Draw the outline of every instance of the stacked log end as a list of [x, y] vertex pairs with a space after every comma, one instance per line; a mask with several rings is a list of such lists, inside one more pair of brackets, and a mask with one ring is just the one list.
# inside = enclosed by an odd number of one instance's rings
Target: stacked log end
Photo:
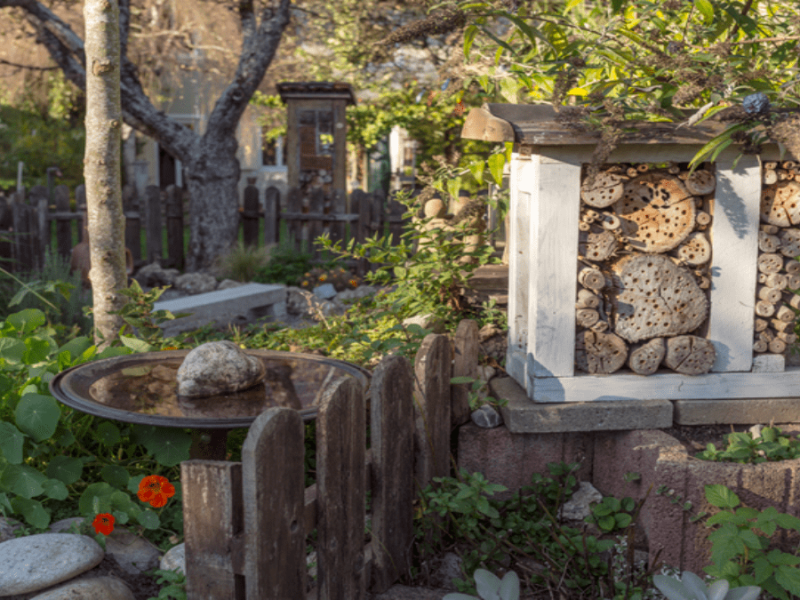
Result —
[[[585, 176], [582, 183], [579, 234], [578, 292], [575, 307], [577, 368], [592, 374], [609, 374], [626, 365], [633, 373], [649, 376], [664, 366], [683, 374], [699, 374], [709, 371], [715, 359], [714, 348], [707, 340], [692, 334], [707, 320], [710, 282], [711, 246], [708, 235], [712, 222], [711, 201], [716, 183], [715, 174], [703, 169], [690, 173], [686, 167], [671, 163], [667, 165], [635, 164], [606, 165], [592, 178]], [[654, 306], [652, 298], [660, 296], [661, 277], [669, 273], [670, 294], [681, 299], [677, 313], [668, 306]], [[775, 301], [775, 293], [763, 293]]]
[[790, 161], [782, 162], [764, 162], [762, 172], [762, 192], [760, 210], [761, 223], [758, 238], [759, 253], [757, 262], [758, 278], [755, 302], [755, 318], [753, 349], [755, 353], [784, 355], [797, 340], [797, 336], [794, 332], [797, 312], [800, 308], [800, 297], [795, 293], [800, 287], [800, 176], [797, 163]]

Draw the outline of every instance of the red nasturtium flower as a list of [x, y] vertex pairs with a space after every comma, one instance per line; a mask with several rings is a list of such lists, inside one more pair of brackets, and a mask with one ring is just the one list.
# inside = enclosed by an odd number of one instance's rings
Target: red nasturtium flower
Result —
[[158, 508], [165, 506], [169, 498], [175, 494], [175, 488], [166, 478], [156, 475], [151, 475], [143, 478], [139, 484], [138, 497], [141, 501], [150, 503], [153, 507]]
[[92, 524], [96, 532], [105, 535], [110, 535], [114, 527], [115, 517], [108, 513], [101, 513], [96, 516]]

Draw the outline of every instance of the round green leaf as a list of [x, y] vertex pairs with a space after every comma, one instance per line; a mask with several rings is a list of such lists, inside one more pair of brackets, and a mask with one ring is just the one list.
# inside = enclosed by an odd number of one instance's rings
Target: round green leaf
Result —
[[83, 463], [80, 459], [66, 456], [56, 456], [51, 459], [46, 469], [46, 473], [48, 477], [56, 479], [67, 485], [71, 485], [79, 480], [81, 476], [83, 467]]
[[96, 435], [101, 444], [108, 446], [113, 446], [119, 443], [121, 439], [120, 433], [118, 427], [112, 423], [108, 422], [103, 422], [97, 427]]
[[150, 510], [145, 510], [137, 516], [137, 521], [147, 529], [153, 530], [158, 528], [160, 525], [160, 521], [158, 515], [154, 512]]
[[181, 462], [189, 459], [189, 450], [192, 441], [190, 435], [179, 430], [174, 429], [151, 427], [140, 432], [141, 442], [158, 463], [164, 466], [171, 467], [177, 465]]
[[19, 496], [12, 499], [11, 502], [14, 512], [22, 514], [28, 524], [39, 529], [45, 529], [50, 523], [50, 515], [44, 509], [41, 503], [38, 501]]
[[65, 500], [68, 496], [68, 491], [64, 483], [57, 479], [47, 479], [42, 485], [45, 495], [49, 498], [57, 500]]
[[115, 491], [109, 484], [102, 482], [90, 484], [83, 493], [79, 500], [79, 509], [82, 515], [88, 515], [96, 514], [100, 512], [109, 512], [111, 509], [110, 495]]
[[66, 431], [60, 436], [58, 440], [58, 444], [62, 447], [67, 447], [71, 445], [75, 442], [75, 438], [71, 431]]
[[632, 515], [625, 513], [617, 513], [614, 517], [616, 524], [616, 528], [623, 528], [623, 529], [627, 527], [631, 524], [632, 520]]
[[631, 497], [626, 497], [621, 501], [622, 509], [627, 512], [632, 512], [635, 508], [635, 502]]
[[24, 498], [33, 498], [40, 495], [44, 492], [42, 485], [47, 479], [47, 477], [32, 467], [24, 465], [9, 465], [5, 467], [0, 478], [0, 485], [4, 489]]
[[7, 322], [19, 332], [26, 334], [30, 333], [46, 323], [46, 318], [43, 312], [37, 309], [26, 309], [8, 317]]
[[21, 339], [5, 338], [0, 338], [0, 358], [4, 359], [10, 363], [21, 363], [27, 347]]
[[112, 514], [115, 518], [117, 524], [123, 525], [127, 523], [129, 519], [129, 515], [125, 512], [119, 511], [112, 511], [111, 515]]
[[613, 530], [615, 526], [615, 521], [614, 517], [610, 516], [606, 516], [598, 519], [597, 523], [601, 530], [608, 532]]
[[138, 491], [140, 483], [145, 476], [146, 475], [141, 475], [132, 477], [128, 480], [127, 487], [131, 494], [136, 494]]
[[16, 423], [20, 430], [27, 434], [37, 442], [47, 439], [55, 432], [60, 416], [60, 410], [54, 398], [38, 394], [27, 394], [21, 397], [15, 411], [15, 417]]
[[0, 456], [4, 457], [10, 464], [18, 464], [22, 463], [23, 454], [24, 436], [14, 425], [5, 421], [0, 421]]
[[113, 487], [123, 489], [128, 485], [129, 475], [125, 468], [118, 466], [110, 465], [106, 465], [102, 467], [100, 472], [102, 479]]

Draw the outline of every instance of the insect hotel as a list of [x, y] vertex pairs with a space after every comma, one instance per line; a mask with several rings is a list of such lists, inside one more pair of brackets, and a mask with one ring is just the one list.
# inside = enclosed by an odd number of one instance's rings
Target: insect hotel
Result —
[[783, 398], [797, 395], [800, 370], [788, 364], [800, 298], [791, 291], [800, 288], [800, 166], [765, 144], [760, 155], [743, 155], [733, 146], [721, 152], [714, 163], [703, 163], [691, 172], [688, 164], [702, 146], [725, 128], [719, 123], [683, 128], [668, 123], [646, 123], [626, 135], [602, 165], [591, 165], [599, 136], [558, 123], [551, 106], [489, 104], [469, 112], [462, 137], [495, 142], [513, 142], [509, 231], [509, 340], [506, 369], [534, 402], [545, 403], [654, 399], [661, 400]]

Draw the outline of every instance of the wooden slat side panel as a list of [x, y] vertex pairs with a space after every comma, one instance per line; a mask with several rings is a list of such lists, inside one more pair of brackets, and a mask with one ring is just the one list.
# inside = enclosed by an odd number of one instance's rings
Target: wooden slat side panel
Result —
[[279, 240], [279, 235], [280, 192], [275, 186], [270, 186], [265, 191], [265, 198], [264, 211], [265, 215], [264, 240], [265, 247], [273, 244], [277, 244]]
[[448, 476], [450, 469], [450, 391], [451, 355], [450, 344], [446, 335], [438, 334], [429, 334], [423, 341], [416, 356], [414, 369], [415, 375], [415, 387], [414, 391], [416, 412], [415, 421], [415, 475], [418, 487], [421, 489], [432, 483], [433, 478]]
[[174, 185], [169, 185], [166, 190], [166, 205], [165, 210], [167, 233], [167, 253], [168, 259], [166, 263], [173, 268], [183, 269], [184, 263], [184, 241], [183, 212], [182, 191]]
[[258, 190], [253, 184], [248, 184], [244, 190], [242, 219], [243, 241], [246, 246], [258, 246], [259, 221], [259, 197]]
[[[466, 377], [477, 378], [478, 356], [480, 343], [478, 326], [475, 321], [465, 319], [460, 322], [456, 331], [454, 342], [455, 352], [452, 377]], [[456, 426], [468, 422], [470, 418], [470, 408], [468, 395], [471, 388], [471, 384], [453, 384], [451, 388], [451, 425]]]
[[187, 588], [187, 596], [193, 600], [215, 600], [222, 598], [244, 600], [244, 578], [234, 573], [234, 563], [231, 550], [233, 538], [243, 529], [242, 496], [242, 463], [219, 461], [189, 460], [181, 463], [181, 478], [183, 501]]
[[366, 593], [364, 542], [365, 496], [366, 475], [365, 452], [364, 393], [359, 383], [353, 378], [347, 377], [334, 382], [324, 393], [316, 422], [317, 455], [318, 575], [319, 600], [362, 600]]
[[733, 155], [725, 155], [717, 163], [717, 177], [712, 232], [712, 254], [710, 312], [708, 336], [716, 348], [716, 360], [712, 370], [716, 372], [751, 371], [753, 356], [752, 342], [757, 274], [758, 235], [761, 188], [761, 170], [756, 156], [741, 156], [736, 169], [732, 168]]
[[[319, 258], [320, 254], [319, 247], [315, 244], [315, 240], [323, 233], [323, 222], [319, 220], [311, 220], [309, 223], [309, 251], [314, 259]], [[311, 193], [309, 201], [309, 209], [310, 213], [324, 213], [324, 209], [326, 201], [325, 192], [319, 188], [315, 188]]]
[[265, 598], [290, 599], [305, 597], [306, 583], [304, 504], [304, 430], [302, 420], [298, 412], [291, 408], [269, 408], [256, 418], [251, 426], [242, 449], [243, 491], [246, 549], [246, 583], [248, 600]]
[[146, 189], [146, 207], [145, 212], [146, 242], [147, 248], [146, 252], [148, 265], [156, 260], [161, 261], [162, 257], [161, 216], [161, 210], [160, 189], [154, 185], [149, 185]]
[[574, 375], [575, 321], [574, 310], [563, 310], [574, 305], [576, 296], [581, 164], [577, 157], [565, 157], [564, 161], [544, 161], [534, 157], [534, 194], [531, 200], [529, 273], [534, 282], [530, 287], [528, 310], [528, 377], [568, 377]]
[[528, 337], [528, 324], [529, 272], [527, 266], [529, 262], [529, 237], [530, 207], [535, 181], [535, 171], [530, 157], [522, 157], [516, 154], [512, 156], [511, 173], [511, 199], [509, 217], [510, 229], [507, 233], [509, 252], [508, 311], [508, 345], [506, 367], [508, 374], [523, 387], [527, 386], [526, 369], [526, 360]]
[[385, 591], [408, 569], [410, 561], [410, 549], [413, 538], [413, 511], [414, 489], [413, 472], [414, 432], [413, 378], [410, 364], [404, 357], [398, 355], [385, 358], [375, 370], [371, 383], [371, 440], [372, 466], [371, 470], [373, 559], [371, 571], [371, 592], [378, 593]]

